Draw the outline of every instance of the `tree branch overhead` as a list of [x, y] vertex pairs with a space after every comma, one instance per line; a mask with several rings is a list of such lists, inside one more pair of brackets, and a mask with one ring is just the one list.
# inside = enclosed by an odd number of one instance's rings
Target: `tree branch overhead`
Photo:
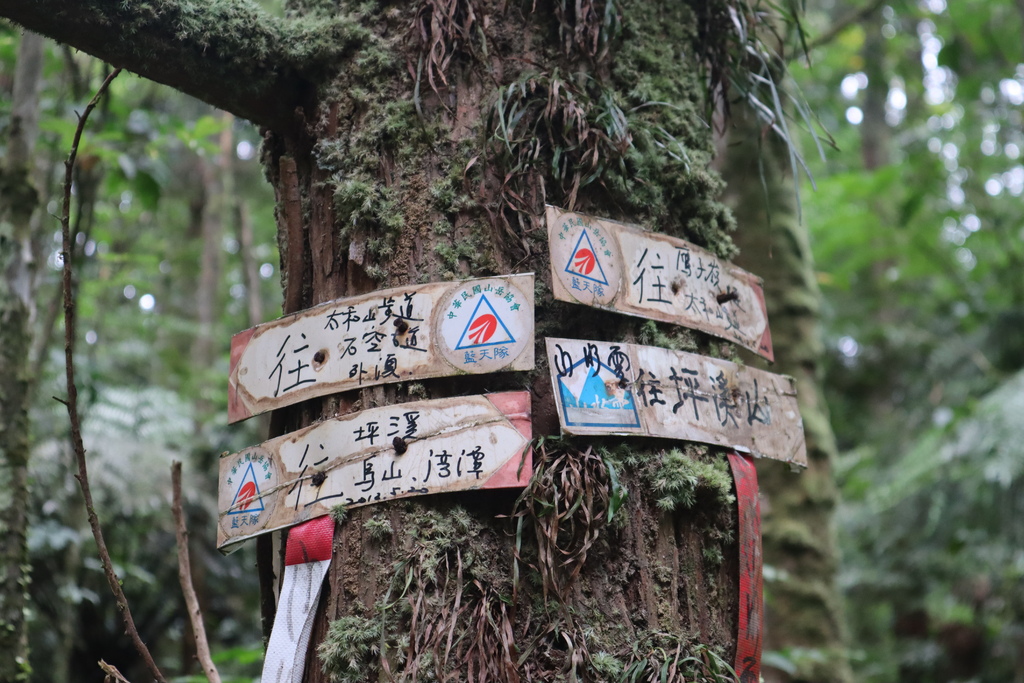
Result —
[[167, 0], [0, 0], [0, 17], [160, 83], [165, 84], [263, 126], [287, 126], [308, 91], [342, 64], [344, 58], [370, 37], [366, 31], [346, 17], [287, 19], [273, 17], [248, 0], [216, 0], [201, 3]]

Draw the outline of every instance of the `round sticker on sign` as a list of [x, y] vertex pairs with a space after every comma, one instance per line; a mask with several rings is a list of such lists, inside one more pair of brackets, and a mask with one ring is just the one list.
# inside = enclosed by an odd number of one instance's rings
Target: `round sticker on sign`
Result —
[[219, 488], [220, 523], [226, 536], [247, 536], [257, 532], [267, 525], [273, 511], [275, 496], [269, 494], [277, 484], [275, 466], [271, 455], [260, 448], [254, 447], [236, 454], [226, 468], [222, 465], [221, 471], [224, 480]]
[[552, 270], [555, 276], [567, 293], [576, 300], [587, 305], [606, 305], [612, 303], [620, 287], [619, 263], [620, 257], [616, 241], [606, 228], [591, 219], [570, 213], [559, 214], [549, 208], [548, 215]]
[[531, 297], [504, 278], [474, 281], [454, 288], [445, 296], [437, 313], [440, 317], [438, 325], [441, 353], [454, 367], [472, 373], [495, 372], [511, 364], [532, 344], [532, 330], [534, 317]]

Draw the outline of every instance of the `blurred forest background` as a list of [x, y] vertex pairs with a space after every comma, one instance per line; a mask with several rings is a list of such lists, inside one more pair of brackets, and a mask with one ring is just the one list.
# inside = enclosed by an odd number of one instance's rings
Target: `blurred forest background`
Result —
[[[812, 181], [800, 176], [801, 219], [810, 231], [825, 305], [826, 389], [841, 453], [835, 468], [844, 499], [836, 516], [842, 554], [840, 577], [857, 681], [1024, 681], [1024, 400], [1024, 125], [1023, 0], [808, 0], [802, 19], [810, 60], [793, 58], [788, 88], [799, 91], [837, 143], [820, 157], [810, 136], [801, 142]], [[184, 460], [194, 569], [216, 659], [229, 681], [257, 677], [262, 654], [252, 547], [225, 558], [213, 549], [217, 455], [264, 439], [266, 427], [258, 420], [227, 428], [225, 383], [231, 334], [281, 313], [272, 193], [258, 164], [260, 136], [252, 126], [163, 87], [124, 73], [89, 121], [73, 196], [79, 312], [79, 381], [98, 510], [142, 636], [168, 670], [199, 680], [180, 592], [169, 503], [171, 459]], [[134, 656], [103, 578], [72, 470], [65, 408], [50, 397], [64, 395], [58, 213], [63, 166], [81, 109], [108, 72], [108, 66], [45, 40], [32, 168], [43, 202], [33, 218], [39, 271], [35, 287], [30, 527], [30, 643], [35, 680], [83, 680], [98, 659]], [[21, 32], [0, 23], [0, 131], [8, 131]], [[786, 671], [822, 652], [766, 652], [766, 661]], [[765, 567], [767, 600], [777, 570]]]

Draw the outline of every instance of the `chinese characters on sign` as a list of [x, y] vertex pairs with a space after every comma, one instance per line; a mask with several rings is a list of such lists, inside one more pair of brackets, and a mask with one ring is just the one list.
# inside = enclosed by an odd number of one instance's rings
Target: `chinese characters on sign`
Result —
[[548, 205], [546, 214], [554, 295], [556, 299], [617, 311], [622, 313], [686, 326], [735, 342], [771, 360], [773, 355], [763, 292], [759, 278], [686, 241], [614, 222], [566, 212]]
[[218, 548], [258, 534], [282, 528], [328, 513], [334, 505], [357, 506], [398, 498], [447, 491], [524, 486], [532, 475], [530, 405], [529, 392], [502, 393], [405, 403], [361, 411], [329, 420], [220, 459]]
[[532, 369], [534, 364], [533, 309], [534, 275], [526, 274], [453, 283], [437, 283], [391, 289], [327, 303], [254, 328], [233, 336], [229, 380], [229, 422], [236, 422], [260, 413], [317, 396], [377, 384], [458, 374]]
[[564, 432], [575, 434], [632, 434], [695, 441], [729, 447], [756, 455], [806, 466], [806, 449], [793, 379], [701, 355], [647, 346], [548, 338], [546, 344], [559, 418]]

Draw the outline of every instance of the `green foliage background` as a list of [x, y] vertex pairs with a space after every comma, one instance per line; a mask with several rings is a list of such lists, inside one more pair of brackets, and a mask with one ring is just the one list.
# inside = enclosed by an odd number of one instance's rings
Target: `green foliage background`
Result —
[[[249, 326], [237, 235], [233, 225], [223, 225], [220, 281], [212, 295], [218, 315], [213, 331], [216, 362], [201, 368], [193, 358], [202, 241], [196, 232], [197, 220], [210, 217], [224, 199], [204, 183], [203, 167], [217, 174], [220, 134], [231, 127], [235, 196], [251, 217], [264, 314], [273, 318], [280, 312], [273, 198], [258, 163], [259, 135], [254, 128], [166, 88], [123, 73], [91, 119], [79, 153], [83, 168], [74, 184], [72, 224], [77, 227], [78, 348], [77, 364], [84, 436], [98, 511], [141, 634], [170, 672], [199, 671], [191, 662], [190, 633], [178, 585], [169, 473], [171, 459], [184, 460], [186, 511], [192, 533], [193, 566], [216, 657], [227, 679], [256, 676], [262, 658], [253, 553], [250, 547], [224, 559], [214, 550], [215, 470], [219, 454], [263, 439], [258, 421], [227, 429], [225, 390], [230, 336]], [[130, 678], [133, 671], [122, 664], [136, 659], [106, 585], [75, 480], [65, 407], [51, 397], [65, 395], [62, 322], [59, 317], [60, 259], [59, 208], [63, 166], [80, 112], [109, 69], [97, 60], [48, 43], [41, 97], [40, 132], [36, 152], [42, 202], [38, 215], [36, 331], [41, 373], [34, 392], [29, 546], [32, 566], [30, 632], [32, 662], [35, 680], [100, 680], [97, 657], [116, 662]], [[0, 25], [0, 84], [9, 91], [20, 35], [15, 29]], [[10, 100], [0, 97], [0, 130], [9, 124]]]
[[[1024, 425], [1024, 165], [1024, 8], [1013, 0], [903, 0], [890, 2], [808, 0], [802, 20], [811, 60], [792, 60], [793, 82], [837, 144], [821, 161], [807, 154], [812, 177], [800, 190], [804, 221], [811, 231], [827, 311], [828, 396], [843, 456], [837, 465], [845, 500], [838, 515], [851, 642], [859, 681], [1018, 681], [1024, 660]], [[265, 320], [279, 313], [273, 198], [258, 166], [259, 133], [188, 98], [125, 73], [92, 118], [82, 151], [92, 170], [77, 178], [75, 211], [83, 216], [78, 255], [80, 382], [99, 511], [143, 635], [170, 671], [188, 671], [188, 632], [176, 582], [168, 471], [171, 459], [184, 459], [194, 559], [217, 661], [228, 676], [249, 680], [259, 671], [260, 651], [252, 548], [223, 559], [212, 550], [216, 455], [263, 439], [258, 420], [227, 429], [224, 383], [229, 336], [249, 325], [238, 241], [226, 224], [214, 330], [216, 361], [206, 368], [194, 364], [197, 286], [203, 245], [195, 230], [195, 212], [224, 199], [204, 194], [203, 167], [215, 174], [224, 126], [233, 132], [235, 198], [252, 216]], [[60, 327], [48, 313], [58, 302], [58, 198], [65, 157], [79, 111], [105, 74], [102, 63], [49, 44], [44, 79], [38, 156], [44, 196], [40, 225], [37, 337], [46, 339], [33, 412], [31, 647], [37, 680], [50, 680], [55, 667], [92, 672], [97, 653], [113, 661], [131, 650], [106, 590], [70, 467], [65, 411], [51, 396], [64, 394]], [[0, 88], [9, 92], [19, 32], [0, 26]], [[767, 652], [766, 659], [784, 671], [814, 652]], [[0, 97], [0, 130], [9, 123], [9, 100]], [[772, 569], [765, 572], [770, 600]]]
[[[882, 3], [874, 14], [849, 25], [825, 46], [811, 51], [812, 68], [793, 67], [796, 80], [840, 148], [811, 166], [817, 190], [804, 183], [804, 219], [812, 232], [820, 282], [827, 301], [828, 397], [842, 454], [838, 470], [845, 500], [837, 515], [843, 551], [842, 586], [846, 594], [857, 678], [866, 681], [1017, 681], [1024, 647], [1024, 560], [1019, 519], [1023, 504], [1024, 420], [1020, 420], [1024, 373], [1024, 223], [1020, 206], [1024, 182], [1022, 7], [1021, 3], [971, 0]], [[867, 3], [820, 2], [804, 16], [811, 39]]]

